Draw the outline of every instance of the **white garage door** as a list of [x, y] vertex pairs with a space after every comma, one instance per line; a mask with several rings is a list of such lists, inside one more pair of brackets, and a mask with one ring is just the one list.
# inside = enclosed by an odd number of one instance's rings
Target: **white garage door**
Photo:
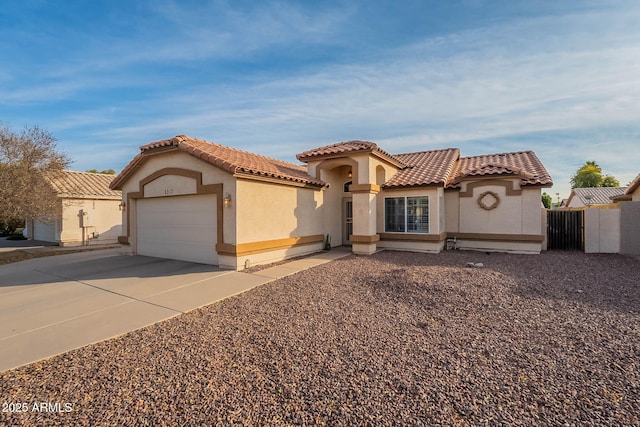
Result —
[[50, 242], [56, 242], [55, 223], [51, 222], [47, 223], [35, 221], [34, 223], [33, 238], [34, 240], [38, 240]]
[[217, 232], [216, 227], [216, 199], [214, 195], [195, 195], [191, 196], [162, 197], [137, 200], [137, 253], [141, 255], [210, 264], [218, 264], [217, 255], [215, 248]]

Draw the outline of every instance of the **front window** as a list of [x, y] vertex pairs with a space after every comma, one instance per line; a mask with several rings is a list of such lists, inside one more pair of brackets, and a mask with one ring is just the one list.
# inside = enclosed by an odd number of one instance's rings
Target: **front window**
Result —
[[395, 197], [385, 198], [385, 232], [425, 233], [429, 233], [429, 200], [428, 196], [421, 196], [419, 197]]

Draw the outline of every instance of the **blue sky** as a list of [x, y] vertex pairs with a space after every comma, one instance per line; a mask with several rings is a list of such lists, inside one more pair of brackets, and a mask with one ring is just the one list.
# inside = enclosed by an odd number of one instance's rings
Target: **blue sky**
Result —
[[568, 196], [570, 175], [587, 160], [593, 160], [625, 186], [640, 170], [640, 1], [627, 1], [321, 1], [232, 1], [6, 0], [0, 11], [0, 121], [14, 129], [38, 124], [59, 139], [58, 147], [73, 159], [72, 170], [123, 168], [145, 143], [184, 134], [294, 162], [296, 153], [319, 146], [353, 139], [371, 140], [393, 154], [457, 146], [464, 156], [533, 149], [554, 178], [553, 195]]

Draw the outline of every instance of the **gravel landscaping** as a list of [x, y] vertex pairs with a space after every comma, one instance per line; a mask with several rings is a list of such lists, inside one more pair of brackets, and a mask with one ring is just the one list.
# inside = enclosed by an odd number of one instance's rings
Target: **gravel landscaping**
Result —
[[[25, 403], [26, 412], [0, 413], [0, 425], [176, 426], [251, 425], [426, 425], [461, 425], [640, 426], [640, 259], [616, 255], [590, 255], [568, 252], [550, 252], [537, 256], [456, 252], [417, 254], [385, 251], [370, 257], [350, 256], [268, 284], [221, 302], [120, 337], [0, 374], [0, 403]], [[33, 410], [42, 402], [49, 403], [48, 413]], [[469, 262], [484, 264], [482, 268], [466, 267]]]

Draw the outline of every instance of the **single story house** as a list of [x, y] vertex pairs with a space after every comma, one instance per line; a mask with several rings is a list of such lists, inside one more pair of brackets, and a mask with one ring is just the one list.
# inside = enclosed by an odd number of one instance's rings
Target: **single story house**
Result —
[[118, 236], [122, 234], [121, 222], [122, 216], [120, 204], [122, 198], [121, 191], [111, 189], [109, 186], [114, 177], [113, 175], [65, 170], [54, 176], [44, 176], [45, 180], [57, 196], [58, 201], [56, 209], [52, 216], [55, 220], [47, 221], [26, 221], [27, 238], [57, 243], [62, 246], [76, 246], [100, 243], [104, 244], [117, 242]]
[[574, 188], [571, 192], [566, 204], [562, 207], [567, 208], [582, 208], [600, 205], [609, 205], [614, 203], [613, 198], [620, 196], [625, 194], [626, 187], [592, 187], [588, 188]]
[[625, 190], [623, 194], [614, 197], [611, 199], [615, 202], [630, 201], [640, 201], [640, 174], [638, 174]]
[[129, 245], [132, 253], [212, 264], [235, 269], [321, 250], [327, 238], [335, 246], [349, 245], [355, 254], [372, 254], [379, 248], [413, 251], [438, 252], [455, 241], [456, 248], [527, 253], [540, 253], [545, 236], [541, 188], [552, 186], [552, 180], [537, 156], [532, 151], [465, 157], [455, 148], [392, 155], [371, 141], [348, 141], [309, 150], [297, 155], [303, 166], [185, 136], [176, 137], [141, 146], [139, 153], [111, 183], [112, 190], [122, 190], [124, 210], [121, 243]]

